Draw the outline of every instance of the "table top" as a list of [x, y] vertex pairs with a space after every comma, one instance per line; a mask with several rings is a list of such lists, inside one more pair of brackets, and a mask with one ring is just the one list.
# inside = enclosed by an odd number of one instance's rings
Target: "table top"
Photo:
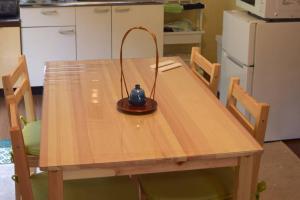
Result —
[[[130, 115], [119, 112], [116, 108], [117, 101], [121, 98], [120, 79], [120, 65], [118, 60], [73, 61], [63, 62], [48, 62], [46, 66], [42, 112], [42, 126], [40, 164], [42, 168], [60, 167], [67, 169], [76, 166], [82, 167], [130, 165], [154, 163], [167, 160], [176, 162], [196, 159], [235, 158], [261, 152], [262, 148], [227, 110], [211, 92], [191, 71], [179, 57], [161, 58], [161, 60], [172, 59], [182, 63], [182, 67], [159, 73], [157, 82], [156, 97], [158, 108], [156, 112], [146, 115]], [[155, 59], [129, 59], [124, 61], [124, 71], [129, 89], [133, 87], [138, 82], [149, 96], [154, 80], [154, 70], [148, 66], [155, 63]]]

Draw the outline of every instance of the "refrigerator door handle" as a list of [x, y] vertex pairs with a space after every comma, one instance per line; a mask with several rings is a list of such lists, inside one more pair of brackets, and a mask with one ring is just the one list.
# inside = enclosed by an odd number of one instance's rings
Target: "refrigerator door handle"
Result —
[[247, 66], [235, 58], [229, 55], [228, 53], [224, 52], [228, 59], [234, 63], [241, 68], [244, 68], [245, 66], [248, 67], [255, 67], [253, 66], [255, 65]]

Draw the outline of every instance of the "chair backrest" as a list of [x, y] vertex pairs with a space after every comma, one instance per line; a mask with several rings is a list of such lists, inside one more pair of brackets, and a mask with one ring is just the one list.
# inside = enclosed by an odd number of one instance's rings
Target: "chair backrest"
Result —
[[[263, 145], [267, 123], [269, 109], [269, 105], [264, 103], [259, 103], [245, 91], [240, 87], [239, 82], [239, 78], [233, 77], [230, 82], [227, 99], [227, 109], [231, 112], [258, 142], [259, 144]], [[253, 125], [238, 109], [237, 106], [237, 102], [239, 102], [251, 115], [255, 121]]]
[[[256, 140], [261, 146], [263, 146], [268, 117], [269, 109], [269, 105], [264, 103], [259, 103], [245, 91], [240, 87], [239, 82], [239, 78], [233, 77], [230, 82], [227, 99], [227, 108], [236, 118], [248, 131]], [[259, 170], [260, 166], [261, 154], [253, 156], [252, 174], [252, 178], [251, 189], [252, 194], [256, 194], [258, 178]], [[254, 124], [249, 120], [238, 110], [237, 105], [238, 101], [251, 115], [255, 119]]]
[[[23, 99], [24, 101], [26, 114], [26, 118], [29, 122], [37, 120], [36, 119], [32, 94], [27, 67], [26, 60], [24, 55], [23, 55], [19, 57], [19, 61], [17, 66], [11, 74], [5, 75], [2, 78], [4, 93], [6, 101], [7, 102], [11, 103], [14, 102], [17, 106]], [[9, 106], [8, 109], [9, 111]]]
[[12, 143], [13, 154], [14, 158], [15, 168], [17, 176], [18, 186], [21, 193], [22, 199], [28, 200], [32, 200], [33, 196], [30, 179], [30, 173], [29, 166], [26, 155], [24, 141], [19, 117], [18, 106], [20, 102], [24, 99], [27, 121], [35, 121], [35, 116], [34, 107], [32, 95], [27, 68], [25, 56], [20, 56], [18, 65], [11, 74], [3, 76], [2, 78], [6, 103], [8, 109], [10, 126], [10, 135]]
[[[195, 73], [210, 89], [216, 96], [217, 94], [218, 86], [220, 74], [220, 64], [216, 63], [212, 63], [200, 54], [200, 48], [198, 47], [193, 47], [192, 50], [191, 54], [191, 58], [190, 62], [192, 69]], [[208, 81], [204, 74], [200, 74], [198, 70], [199, 68], [207, 74], [209, 79]]]

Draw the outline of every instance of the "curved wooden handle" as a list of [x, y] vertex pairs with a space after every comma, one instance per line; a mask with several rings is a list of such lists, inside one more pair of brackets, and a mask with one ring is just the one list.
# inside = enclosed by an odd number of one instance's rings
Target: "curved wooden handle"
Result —
[[120, 57], [121, 75], [121, 94], [123, 99], [123, 81], [126, 91], [127, 95], [129, 98], [129, 94], [123, 69], [123, 52], [122, 54], [124, 42], [130, 32], [134, 30], [142, 30], [148, 32], [152, 37], [155, 44], [156, 50], [156, 60], [155, 77], [154, 82], [149, 98], [152, 98], [154, 101], [155, 93], [156, 83], [157, 81], [158, 71], [159, 55], [157, 43], [157, 39], [155, 34], [150, 31], [146, 28], [141, 26], [137, 27], [130, 28], [123, 37], [121, 45], [120, 53]]

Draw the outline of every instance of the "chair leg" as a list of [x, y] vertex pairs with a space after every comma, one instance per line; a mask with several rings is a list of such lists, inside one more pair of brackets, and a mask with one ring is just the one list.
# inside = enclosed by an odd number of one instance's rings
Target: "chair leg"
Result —
[[142, 189], [140, 182], [137, 176], [130, 176], [130, 177], [136, 184], [138, 188], [139, 196], [139, 200], [146, 200], [147, 199], [145, 194]]
[[262, 154], [260, 154], [255, 156], [254, 157], [253, 165], [252, 180], [251, 193], [254, 194], [256, 194], [257, 186], [258, 182], [258, 178], [260, 166], [260, 163]]
[[15, 199], [17, 200], [21, 200], [21, 197], [20, 192], [18, 187], [18, 183], [16, 181], [15, 184]]
[[[17, 180], [18, 182], [17, 178], [15, 181], [14, 179], [15, 187], [15, 199], [17, 200], [21, 200], [20, 190], [19, 189], [18, 183]], [[14, 173], [16, 176], [16, 169], [14, 166]]]

